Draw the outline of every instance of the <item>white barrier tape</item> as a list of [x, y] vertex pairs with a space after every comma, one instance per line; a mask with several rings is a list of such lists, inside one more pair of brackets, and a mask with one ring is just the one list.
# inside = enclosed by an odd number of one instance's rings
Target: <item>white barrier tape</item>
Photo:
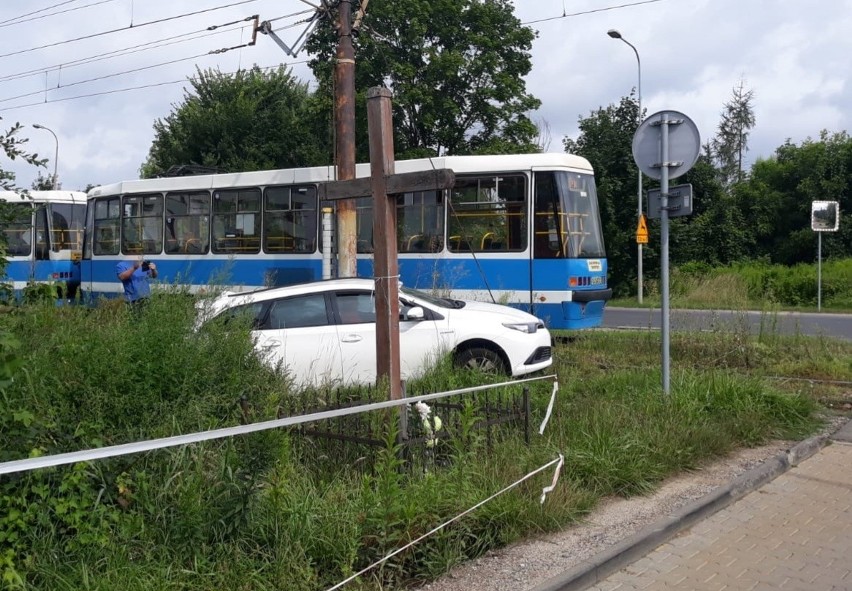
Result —
[[550, 375], [482, 386], [478, 386], [396, 400], [360, 405], [352, 407], [327, 411], [208, 431], [93, 449], [0, 463], [0, 475], [69, 464], [154, 450], [279, 428], [377, 410], [395, 407], [457, 395], [548, 379], [555, 379], [556, 375]]
[[429, 531], [405, 545], [395, 550], [381, 559], [366, 567], [342, 581], [327, 589], [326, 591], [333, 591], [342, 587], [378, 565], [382, 564], [393, 557], [418, 543], [494, 499], [515, 487], [537, 474], [556, 464], [561, 467], [563, 460], [562, 453], [559, 457], [553, 460], [531, 472], [482, 501]]
[[561, 453], [558, 459], [558, 463], [556, 466], [551, 484], [551, 485], [543, 488], [540, 500], [540, 504], [544, 504], [547, 495], [554, 490], [557, 484], [560, 474], [562, 468], [564, 463], [564, 457]]
[[542, 435], [550, 418], [553, 408], [555, 401], [556, 396], [558, 389], [558, 380], [554, 380], [551, 397], [546, 410], [545, 416], [540, 426], [539, 430], [539, 434]]

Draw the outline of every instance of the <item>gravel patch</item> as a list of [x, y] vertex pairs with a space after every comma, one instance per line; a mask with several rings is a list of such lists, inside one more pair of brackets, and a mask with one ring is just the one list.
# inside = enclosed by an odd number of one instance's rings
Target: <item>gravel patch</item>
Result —
[[[531, 538], [491, 552], [477, 559], [460, 565], [438, 580], [417, 587], [418, 591], [479, 591], [528, 590], [568, 570], [636, 533], [643, 527], [669, 515], [692, 502], [727, 484], [741, 474], [758, 466], [767, 460], [791, 448], [797, 441], [775, 441], [764, 446], [738, 450], [729, 456], [707, 464], [692, 472], [678, 475], [662, 483], [656, 492], [647, 496], [630, 498], [606, 498], [579, 524], [558, 532]], [[819, 434], [830, 434], [847, 420], [842, 417], [831, 417]]]

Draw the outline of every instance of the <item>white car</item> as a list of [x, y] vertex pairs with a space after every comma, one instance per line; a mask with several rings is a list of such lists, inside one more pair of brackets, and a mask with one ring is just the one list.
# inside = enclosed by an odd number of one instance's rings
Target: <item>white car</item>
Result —
[[[298, 385], [359, 384], [374, 384], [377, 378], [375, 303], [374, 280], [361, 278], [349, 278], [322, 281], [241, 293], [226, 292], [202, 308], [201, 320], [244, 313], [251, 316], [256, 346], [270, 363], [282, 365]], [[445, 353], [452, 352], [455, 364], [517, 376], [537, 371], [552, 365], [551, 336], [541, 320], [525, 312], [503, 305], [440, 298], [420, 291], [400, 287], [400, 363], [402, 379], [418, 377]]]

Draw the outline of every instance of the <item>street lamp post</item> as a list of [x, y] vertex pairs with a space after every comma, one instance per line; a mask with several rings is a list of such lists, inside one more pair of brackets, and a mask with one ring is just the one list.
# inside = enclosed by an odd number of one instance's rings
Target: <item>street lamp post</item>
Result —
[[59, 143], [58, 138], [55, 132], [51, 129], [47, 127], [40, 124], [33, 124], [33, 127], [37, 129], [41, 129], [49, 131], [53, 136], [55, 140], [55, 147], [54, 170], [52, 182], [52, 188], [57, 191], [58, 187], [58, 165]]
[[[622, 37], [619, 31], [611, 29], [606, 33], [612, 38], [621, 40], [633, 49], [637, 59], [638, 75], [637, 95], [638, 101], [638, 125], [642, 123], [641, 76], [641, 63], [638, 51], [635, 46]], [[643, 303], [643, 250], [642, 243], [637, 242], [638, 279], [637, 290], [639, 304]], [[638, 206], [637, 221], [641, 220], [643, 212], [642, 203], [642, 173], [639, 169], [638, 176], [638, 185], [637, 192]]]

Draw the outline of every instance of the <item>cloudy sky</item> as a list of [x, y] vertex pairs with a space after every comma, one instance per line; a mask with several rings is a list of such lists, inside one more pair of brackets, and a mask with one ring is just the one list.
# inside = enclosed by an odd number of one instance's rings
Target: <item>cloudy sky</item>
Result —
[[[539, 32], [532, 51], [533, 68], [527, 80], [529, 91], [542, 100], [542, 108], [531, 117], [550, 128], [550, 150], [559, 151], [563, 136], [577, 137], [577, 119], [630, 93], [638, 83], [637, 59], [631, 47], [606, 35], [609, 29], [616, 29], [637, 48], [641, 61], [642, 103], [648, 114], [664, 109], [680, 110], [696, 122], [703, 141], [713, 135], [722, 109], [741, 79], [754, 93], [756, 125], [751, 134], [749, 160], [769, 156], [789, 138], [796, 144], [824, 129], [834, 132], [852, 129], [852, 65], [852, 0], [588, 0], [514, 0], [517, 16]], [[4, 1], [0, 6], [0, 113], [2, 129], [20, 121], [30, 149], [50, 158], [46, 171], [51, 174], [56, 143], [49, 131], [31, 128], [34, 123], [53, 129], [59, 139], [59, 177], [66, 190], [135, 178], [153, 139], [152, 123], [181, 101], [186, 78], [198, 67], [219, 67], [224, 73], [255, 64], [265, 67], [289, 63], [301, 79], [312, 80], [303, 55], [288, 58], [269, 37], [259, 36], [256, 46], [214, 54], [209, 51], [239, 46], [249, 41], [251, 28], [242, 20], [255, 14], [272, 23], [284, 40], [294, 44], [305, 25], [296, 23], [310, 7], [305, 0], [36, 0], [23, 2]], [[20, 186], [29, 186], [39, 171], [3, 158], [0, 167], [17, 172]]]

